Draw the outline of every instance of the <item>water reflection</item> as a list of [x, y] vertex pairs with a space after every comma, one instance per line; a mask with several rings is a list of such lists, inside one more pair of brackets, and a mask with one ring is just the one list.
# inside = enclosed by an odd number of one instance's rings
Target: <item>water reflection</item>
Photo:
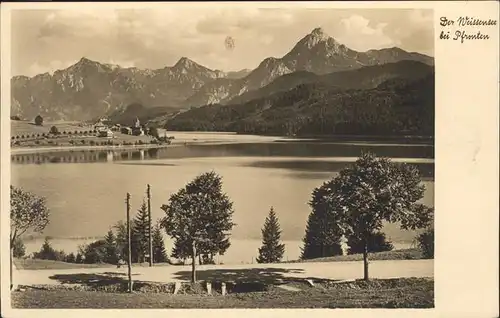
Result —
[[64, 151], [22, 154], [16, 154], [11, 156], [11, 162], [14, 164], [35, 164], [58, 163], [81, 163], [104, 162], [111, 162], [123, 160], [145, 160], [158, 159], [158, 149], [149, 149], [145, 150], [114, 150], [110, 151], [108, 150], [104, 151], [100, 150], [74, 151]]
[[[316, 161], [302, 160], [298, 161], [292, 160], [283, 161], [279, 160], [274, 160], [272, 161], [256, 161], [246, 164], [246, 166], [262, 168], [279, 169], [286, 169], [301, 172], [316, 172], [320, 173], [337, 172], [341, 170], [351, 163], [346, 162], [333, 161]], [[410, 163], [419, 170], [421, 176], [424, 181], [434, 180], [434, 164], [430, 163]], [[305, 176], [310, 176], [307, 174], [302, 174]]]
[[434, 158], [434, 146], [410, 146], [360, 144], [340, 144], [309, 142], [275, 142], [273, 143], [205, 144], [169, 147], [170, 148], [152, 148], [140, 150], [83, 150], [61, 151], [30, 154], [15, 154], [11, 156], [11, 163], [16, 164], [72, 163], [110, 162], [128, 160], [176, 159], [202, 157], [324, 157], [359, 157], [363, 151], [369, 151], [381, 156], [396, 158], [421, 158], [430, 159]]

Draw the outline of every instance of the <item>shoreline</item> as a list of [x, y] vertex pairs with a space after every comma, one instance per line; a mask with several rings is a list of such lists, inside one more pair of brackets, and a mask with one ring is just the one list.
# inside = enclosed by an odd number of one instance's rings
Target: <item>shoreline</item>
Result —
[[178, 144], [170, 143], [172, 144], [158, 145], [147, 145], [109, 146], [91, 146], [87, 145], [83, 146], [68, 146], [46, 147], [28, 147], [12, 148], [10, 149], [11, 155], [50, 152], [68, 151], [79, 150], [85, 151], [92, 150], [132, 150], [157, 149], [169, 147], [174, 146], [178, 146]]

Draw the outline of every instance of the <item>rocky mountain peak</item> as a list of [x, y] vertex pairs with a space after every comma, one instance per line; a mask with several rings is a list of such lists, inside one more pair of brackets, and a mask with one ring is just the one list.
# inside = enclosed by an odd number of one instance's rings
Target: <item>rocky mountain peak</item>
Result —
[[186, 57], [181, 57], [176, 63], [173, 67], [174, 68], [179, 69], [183, 68], [187, 69], [192, 68], [192, 67], [197, 65], [198, 64]]
[[306, 46], [309, 50], [310, 49], [314, 47], [320, 43], [329, 41], [330, 40], [334, 40], [327, 34], [326, 34], [322, 28], [319, 27], [314, 29], [313, 28], [312, 32], [305, 36], [299, 43]]
[[105, 66], [100, 63], [89, 59], [85, 57], [82, 57], [78, 62], [71, 66], [66, 69], [73, 72], [83, 71], [81, 70], [91, 69], [100, 71], [104, 71], [103, 67], [104, 68]]
[[310, 34], [314, 36], [323, 37], [328, 37], [328, 36], [321, 27], [316, 27], [318, 28], [313, 29]]
[[82, 66], [89, 65], [93, 65], [98, 64], [100, 63], [91, 60], [85, 57], [83, 57], [75, 64], [78, 65]]

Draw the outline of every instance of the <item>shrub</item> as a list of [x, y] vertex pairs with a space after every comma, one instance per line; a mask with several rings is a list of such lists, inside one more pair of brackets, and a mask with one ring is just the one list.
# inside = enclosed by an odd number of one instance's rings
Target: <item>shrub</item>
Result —
[[75, 263], [76, 261], [76, 257], [74, 253], [71, 253], [67, 255], [65, 261], [69, 263]]
[[104, 263], [106, 258], [106, 242], [103, 240], [99, 240], [91, 243], [90, 244], [85, 246], [83, 250], [84, 256], [84, 262], [88, 264], [97, 263]]
[[34, 121], [37, 126], [42, 126], [43, 124], [43, 116], [42, 118], [39, 114], [38, 116], [36, 116]]
[[83, 258], [81, 254], [79, 253], [77, 253], [75, 259], [75, 263], [79, 263], [79, 264], [83, 263]]
[[[367, 248], [369, 253], [374, 253], [379, 252], [390, 251], [394, 248], [392, 243], [386, 239], [386, 235], [381, 232], [376, 232], [368, 236], [368, 241]], [[348, 254], [359, 254], [363, 253], [364, 245], [362, 241], [354, 236], [348, 238], [347, 246], [349, 246]]]
[[13, 248], [13, 256], [17, 258], [19, 258], [25, 256], [26, 251], [25, 246], [23, 242], [20, 238], [18, 238], [14, 241]]
[[52, 126], [50, 129], [50, 133], [55, 135], [59, 134], [58, 128], [56, 126]]
[[40, 141], [39, 140], [35, 140], [35, 144], [38, 145], [40, 144]]
[[429, 259], [434, 258], [434, 229], [432, 228], [428, 229], [424, 232], [417, 236], [417, 239], [418, 245], [422, 252], [424, 258], [428, 258]]
[[97, 143], [93, 140], [92, 140], [89, 142], [91, 146], [93, 146]]
[[62, 251], [56, 251], [51, 245], [48, 239], [49, 238], [46, 238], [39, 252], [37, 252], [33, 253], [33, 257], [37, 259], [43, 259], [50, 260], [63, 261], [67, 258], [66, 257], [65, 253]]
[[84, 145], [86, 144], [86, 141], [85, 140], [81, 140], [81, 144]]
[[14, 140], [15, 138], [15, 136], [13, 136], [12, 135], [11, 140]]

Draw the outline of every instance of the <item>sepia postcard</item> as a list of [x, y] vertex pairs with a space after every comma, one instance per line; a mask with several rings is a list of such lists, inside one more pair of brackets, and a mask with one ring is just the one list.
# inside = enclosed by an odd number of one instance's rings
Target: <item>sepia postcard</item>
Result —
[[499, 50], [498, 1], [368, 2], [305, 2], [7, 3], [1, 5], [1, 317], [57, 317], [61, 315], [209, 317], [257, 316], [379, 316], [498, 317], [498, 154]]

